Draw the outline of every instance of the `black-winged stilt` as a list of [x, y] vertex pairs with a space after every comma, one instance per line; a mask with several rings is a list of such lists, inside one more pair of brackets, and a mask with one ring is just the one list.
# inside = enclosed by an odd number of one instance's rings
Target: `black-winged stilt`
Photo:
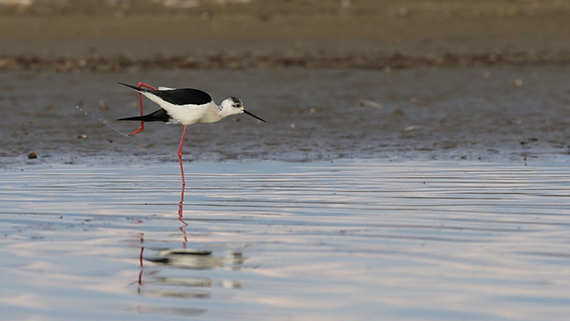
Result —
[[[185, 185], [185, 180], [182, 161], [182, 148], [186, 132], [188, 126], [197, 123], [210, 123], [217, 122], [228, 116], [245, 113], [261, 121], [266, 122], [266, 121], [245, 110], [241, 101], [234, 96], [224, 100], [219, 107], [212, 99], [210, 95], [200, 90], [188, 88], [178, 89], [163, 87], [156, 88], [141, 82], [136, 86], [126, 84], [118, 82], [121, 84], [136, 90], [139, 94], [139, 100], [141, 108], [141, 116], [118, 119], [120, 121], [126, 120], [131, 121], [141, 121], [140, 127], [136, 130], [130, 133], [129, 136], [135, 135], [144, 129], [144, 122], [160, 121], [170, 123], [178, 123], [184, 125], [184, 129], [180, 143], [178, 153], [183, 189]], [[142, 94], [159, 105], [161, 109], [143, 116]]]

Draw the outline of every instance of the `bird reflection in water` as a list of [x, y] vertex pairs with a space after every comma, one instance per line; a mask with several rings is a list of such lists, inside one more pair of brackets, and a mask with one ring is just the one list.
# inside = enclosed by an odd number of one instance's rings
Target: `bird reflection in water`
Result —
[[[139, 256], [140, 272], [139, 271], [137, 294], [142, 295], [177, 298], [198, 299], [210, 298], [210, 289], [218, 286], [228, 289], [238, 289], [242, 287], [241, 282], [230, 280], [213, 280], [209, 278], [191, 277], [180, 277], [180, 274], [168, 269], [144, 272], [144, 261], [150, 262], [160, 265], [183, 269], [202, 270], [230, 268], [234, 270], [240, 270], [245, 260], [242, 253], [234, 251], [224, 252], [219, 255], [210, 250], [192, 249], [188, 247], [188, 236], [185, 228], [189, 225], [184, 219], [184, 186], [181, 193], [178, 211], [178, 220], [181, 224], [179, 228], [182, 235], [182, 248], [176, 249], [162, 249], [158, 251], [155, 257], [143, 257], [144, 249], [144, 233], [140, 233], [140, 252]], [[140, 313], [165, 313], [164, 308], [139, 307], [135, 310]], [[182, 314], [201, 314], [198, 310], [187, 311], [185, 308]], [[179, 314], [177, 309], [167, 309], [167, 313]], [[165, 276], [160, 274], [177, 274], [177, 276]], [[143, 281], [143, 277], [148, 279]]]
[[184, 202], [184, 187], [181, 192], [181, 196], [179, 204], [178, 220], [182, 224], [179, 228], [183, 237], [182, 249], [167, 249], [161, 250], [157, 253], [157, 257], [145, 259], [147, 260], [156, 263], [183, 268], [203, 270], [204, 269], [222, 268], [230, 265], [233, 269], [240, 269], [244, 261], [242, 252], [231, 252], [221, 256], [213, 255], [213, 251], [206, 250], [191, 249], [187, 248], [188, 236], [185, 230], [188, 224], [184, 219], [184, 214], [183, 210]]
[[179, 229], [183, 235], [183, 249], [186, 249], [187, 245], [187, 236], [186, 231], [183, 229], [189, 225], [184, 221], [183, 210], [184, 194], [185, 190], [183, 185], [181, 195], [181, 199], [179, 203], [179, 209], [178, 213], [179, 217], [179, 221], [183, 224], [179, 227]]
[[139, 260], [140, 266], [140, 270], [138, 278], [138, 283], [137, 292], [140, 296], [141, 292], [142, 285], [143, 265], [143, 261], [144, 245], [143, 247], [144, 239], [144, 233], [139, 233], [140, 237], [140, 245], [141, 243], [140, 250]]

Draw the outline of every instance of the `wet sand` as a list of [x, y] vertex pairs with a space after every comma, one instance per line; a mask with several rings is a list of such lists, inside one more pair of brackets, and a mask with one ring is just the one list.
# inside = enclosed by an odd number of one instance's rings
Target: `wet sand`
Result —
[[0, 253], [2, 257], [0, 302], [3, 318], [10, 320], [120, 320], [227, 320], [236, 317], [249, 320], [417, 320], [565, 320], [570, 312], [570, 254], [567, 247], [570, 198], [568, 191], [569, 157], [544, 163], [516, 164], [469, 162], [412, 162], [284, 163], [280, 162], [242, 163], [195, 163], [186, 167], [188, 177], [184, 208], [179, 215], [180, 185], [178, 167], [167, 164], [152, 166], [53, 165], [0, 172]]
[[[148, 122], [145, 131], [133, 137], [120, 136], [98, 120], [87, 116], [75, 108], [77, 104], [126, 133], [138, 127], [138, 123], [114, 121], [119, 118], [138, 114], [138, 96], [131, 90], [115, 83], [119, 81], [136, 84], [140, 80], [153, 84], [175, 87], [192, 85], [210, 92], [218, 103], [230, 96], [239, 96], [249, 110], [267, 120], [267, 125], [245, 115], [233, 117], [214, 124], [190, 126], [184, 150], [184, 161], [272, 160], [293, 161], [332, 160], [346, 158], [506, 160], [520, 162], [526, 157], [534, 158], [568, 154], [570, 137], [570, 95], [566, 83], [568, 68], [544, 66], [536, 67], [450, 68], [425, 68], [401, 71], [315, 70], [293, 69], [289, 70], [205, 71], [154, 71], [135, 73], [100, 73], [78, 72], [59, 74], [47, 72], [0, 72], [0, 107], [3, 111], [0, 134], [2, 165], [66, 163], [101, 164], [151, 164], [177, 161], [176, 154], [182, 126]], [[145, 100], [145, 112], [156, 111], [155, 104]], [[374, 106], [360, 106], [361, 99], [376, 102]], [[37, 152], [38, 159], [26, 159], [29, 152]]]

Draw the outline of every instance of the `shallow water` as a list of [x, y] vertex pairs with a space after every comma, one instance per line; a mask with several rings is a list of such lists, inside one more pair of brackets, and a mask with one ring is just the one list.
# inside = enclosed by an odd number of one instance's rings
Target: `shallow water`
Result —
[[186, 164], [187, 180], [184, 207], [179, 206], [181, 194], [178, 169], [174, 163], [146, 166], [93, 167], [73, 165], [58, 165], [6, 170], [0, 173], [0, 280], [0, 311], [6, 320], [226, 320], [231, 319], [270, 320], [564, 320], [570, 313], [570, 221], [570, 163], [566, 157], [538, 163], [525, 163], [352, 161], [340, 163], [289, 163], [277, 162]]

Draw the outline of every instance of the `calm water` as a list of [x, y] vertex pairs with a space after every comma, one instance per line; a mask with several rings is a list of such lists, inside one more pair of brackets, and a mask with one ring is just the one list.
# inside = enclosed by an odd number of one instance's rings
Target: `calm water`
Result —
[[0, 308], [3, 320], [373, 320], [565, 320], [570, 313], [570, 162], [565, 158], [542, 163], [412, 162], [280, 163], [187, 163], [187, 185], [184, 206], [179, 206], [181, 194], [177, 164], [171, 163], [153, 166], [93, 167], [73, 165], [4, 170], [0, 175]]

